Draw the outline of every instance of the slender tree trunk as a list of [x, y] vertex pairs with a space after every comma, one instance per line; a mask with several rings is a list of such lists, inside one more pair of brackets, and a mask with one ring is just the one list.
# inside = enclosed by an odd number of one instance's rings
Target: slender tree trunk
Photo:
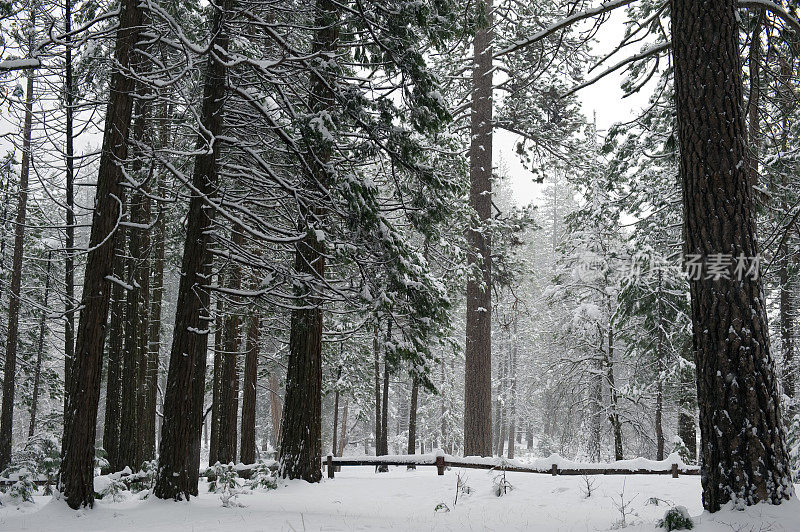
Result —
[[697, 459], [697, 441], [695, 418], [695, 413], [697, 409], [696, 380], [693, 366], [689, 363], [692, 356], [687, 347], [687, 352], [683, 355], [687, 363], [682, 365], [680, 369], [680, 385], [679, 404], [678, 427], [678, 434], [686, 447], [690, 458], [689, 463], [695, 463]]
[[38, 398], [40, 391], [40, 386], [42, 362], [44, 347], [44, 342], [46, 331], [46, 324], [50, 283], [50, 273], [52, 258], [52, 252], [49, 252], [46, 273], [43, 305], [44, 309], [40, 318], [39, 331], [37, 346], [37, 355], [34, 373], [34, 381], [31, 400], [30, 423], [28, 437], [32, 438], [35, 432], [38, 402]]
[[[769, 346], [769, 333], [761, 279], [748, 275], [730, 278], [690, 280], [694, 350], [697, 369], [698, 395], [700, 405], [703, 505], [712, 513], [731, 500], [747, 506], [765, 500], [777, 504], [792, 497], [793, 489], [780, 411], [780, 399]], [[726, 253], [736, 257], [758, 257], [743, 106], [737, 7], [736, 0], [714, 0], [700, 3], [693, 0], [672, 0], [672, 46], [674, 61], [677, 115], [688, 253], [706, 259], [712, 254]]]
[[[409, 406], [409, 424], [408, 431], [407, 454], [416, 454], [417, 426], [417, 411], [418, 407], [419, 379], [414, 375], [412, 375], [412, 381], [411, 394]], [[409, 469], [415, 469], [415, 466], [411, 465], [410, 464]]]
[[615, 385], [614, 364], [614, 336], [613, 321], [609, 325], [608, 342], [608, 350], [606, 362], [607, 378], [610, 395], [610, 413], [609, 418], [613, 433], [615, 457], [616, 460], [623, 460], [623, 445], [621, 423], [618, 406], [618, 392]]
[[589, 400], [590, 407], [589, 432], [589, 437], [587, 451], [589, 459], [594, 462], [599, 462], [601, 457], [602, 420], [603, 416], [602, 402], [603, 376], [603, 358], [599, 355], [594, 362], [594, 366], [591, 377]]
[[[224, 464], [236, 462], [237, 440], [238, 403], [239, 377], [238, 372], [240, 341], [240, 316], [235, 307], [231, 306], [230, 311], [225, 319], [223, 339], [223, 351], [221, 369], [220, 409], [219, 428], [219, 441], [218, 460]], [[234, 293], [241, 290], [241, 266], [233, 260], [228, 275], [228, 288]], [[243, 235], [240, 227], [234, 227], [232, 233], [232, 254], [243, 245]]]
[[65, 62], [64, 87], [65, 123], [65, 198], [66, 202], [65, 251], [65, 291], [64, 372], [65, 391], [64, 410], [64, 419], [67, 420], [67, 407], [68, 401], [66, 397], [70, 388], [71, 363], [74, 359], [75, 341], [75, 330], [74, 315], [75, 311], [74, 276], [75, 230], [74, 197], [74, 135], [73, 131], [74, 101], [71, 24], [72, 12], [72, 0], [64, 0]]
[[144, 14], [139, 3], [133, 0], [123, 0], [115, 48], [115, 62], [118, 66], [111, 75], [111, 87], [96, 187], [95, 209], [92, 222], [76, 339], [75, 358], [71, 368], [67, 394], [69, 415], [65, 421], [59, 488], [69, 506], [74, 509], [93, 505], [94, 444], [100, 387], [105, 329], [109, 309], [110, 287], [109, 277], [113, 274], [114, 252], [114, 235], [123, 202], [122, 169], [118, 162], [127, 158], [127, 138], [130, 125], [135, 82], [125, 71], [130, 68], [132, 52], [136, 45]]
[[339, 396], [338, 383], [341, 378], [341, 373], [342, 369], [340, 365], [337, 372], [337, 386], [335, 392], [333, 419], [332, 430], [333, 430], [332, 437], [332, 446], [331, 453], [336, 457], [337, 449], [337, 437], [338, 427], [339, 405]]
[[278, 378], [273, 371], [269, 375], [268, 381], [270, 400], [270, 409], [275, 449], [280, 449], [281, 434], [282, 406], [282, 401], [279, 393], [280, 387]]
[[256, 310], [254, 309], [249, 319], [246, 348], [246, 355], [242, 390], [243, 389], [241, 429], [240, 462], [247, 464], [255, 463], [256, 443], [255, 427], [256, 423], [256, 393], [258, 369], [260, 321]]
[[[107, 454], [107, 460], [109, 464], [107, 473], [120, 471], [123, 467], [120, 455], [121, 411], [122, 403], [122, 373], [123, 327], [126, 291], [119, 282], [114, 282], [111, 288], [112, 292], [111, 313], [109, 326], [108, 361], [105, 416], [103, 438], [103, 446]], [[121, 281], [124, 277], [125, 261], [124, 257], [126, 246], [125, 230], [121, 226], [118, 230], [115, 245], [116, 249], [114, 258], [113, 277]]]
[[374, 375], [375, 401], [375, 447], [376, 457], [380, 452], [381, 430], [381, 398], [380, 375], [380, 363], [379, 336], [380, 326], [378, 321], [375, 326], [373, 337]]
[[508, 458], [513, 459], [515, 455], [516, 431], [517, 433], [516, 422], [516, 384], [517, 378], [516, 371], [517, 349], [517, 319], [515, 315], [512, 325], [513, 329], [511, 341], [511, 349], [509, 369], [509, 386], [510, 396], [508, 410], [508, 441]]
[[[468, 266], [477, 267], [481, 273], [480, 279], [469, 278], [467, 284], [467, 299], [465, 373], [464, 435], [465, 455], [491, 456], [492, 450], [491, 328], [491, 242], [487, 232], [480, 230], [467, 230], [467, 236], [469, 245]], [[477, 31], [474, 40], [474, 52], [470, 160], [470, 188], [469, 203], [478, 215], [477, 223], [484, 224], [491, 218], [493, 101], [492, 50], [493, 31], [492, 0], [482, 0], [478, 5], [483, 11], [485, 21]]]
[[216, 300], [216, 312], [214, 344], [212, 386], [211, 437], [210, 435], [209, 465], [212, 466], [218, 462], [220, 415], [221, 407], [222, 369], [223, 344], [222, 339], [224, 328], [224, 323], [223, 302], [220, 295]]
[[[301, 478], [312, 483], [321, 479], [321, 357], [323, 324], [322, 299], [318, 292], [321, 288], [308, 285], [301, 289], [302, 307], [294, 309], [291, 316], [289, 356], [283, 414], [280, 473], [283, 478]], [[308, 105], [313, 113], [330, 113], [336, 104], [333, 92], [335, 60], [340, 20], [340, 6], [332, 0], [317, 0], [315, 8], [315, 25], [317, 29], [313, 40], [312, 53], [329, 54], [328, 68], [313, 71], [311, 78], [311, 100]], [[301, 222], [301, 228], [305, 233], [304, 239], [295, 246], [295, 270], [301, 276], [317, 281], [325, 277], [325, 244], [317, 238], [317, 233], [305, 222]], [[319, 186], [325, 187], [329, 182], [328, 170], [325, 166], [331, 162], [333, 154], [327, 139], [310, 148], [306, 157], [313, 175], [307, 176], [309, 186], [315, 189]], [[301, 214], [301, 219], [325, 219], [325, 207], [318, 205]]]
[[[19, 320], [23, 255], [29, 180], [32, 154], [31, 150], [34, 78], [33, 69], [26, 72], [27, 77], [23, 133], [22, 156], [14, 234], [14, 245], [8, 307], [8, 321], [4, 367], [2, 409], [0, 413], [0, 472], [10, 465], [12, 449], [12, 432], [18, 342], [19, 342]], [[32, 5], [30, 15], [31, 26], [28, 46], [33, 51], [33, 39], [36, 17], [35, 8]]]
[[336, 454], [338, 456], [342, 456], [345, 448], [348, 442], [348, 432], [347, 427], [348, 417], [349, 401], [345, 400], [342, 418], [341, 427], [338, 450]]
[[[155, 231], [153, 241], [154, 256], [151, 265], [151, 293], [147, 349], [147, 360], [145, 380], [145, 409], [143, 417], [148, 426], [144, 433], [143, 454], [149, 461], [156, 456], [157, 402], [159, 367], [160, 361], [161, 337], [162, 304], [164, 289], [165, 242], [166, 235], [165, 218], [165, 210], [159, 201], [156, 212]], [[157, 189], [159, 197], [164, 197], [166, 191], [163, 176], [158, 179]]]
[[657, 450], [656, 459], [660, 461], [664, 459], [665, 447], [665, 441], [663, 429], [663, 391], [664, 365], [664, 337], [665, 329], [663, 321], [662, 294], [662, 271], [659, 269], [657, 276], [657, 342], [656, 365], [656, 401], [655, 424]]
[[202, 412], [208, 338], [210, 328], [208, 278], [211, 256], [208, 249], [215, 210], [207, 205], [216, 193], [218, 177], [217, 167], [221, 144], [217, 138], [223, 131], [223, 109], [227, 71], [224, 60], [216, 54], [227, 52], [229, 37], [225, 21], [232, 6], [232, 0], [224, 0], [213, 15], [211, 50], [206, 67], [201, 117], [202, 126], [197, 141], [197, 151], [192, 182], [195, 189], [190, 200], [173, 338], [164, 402], [164, 414], [159, 447], [159, 463], [157, 480], [153, 492], [157, 498], [181, 500], [197, 493], [197, 476], [199, 469], [199, 450]]

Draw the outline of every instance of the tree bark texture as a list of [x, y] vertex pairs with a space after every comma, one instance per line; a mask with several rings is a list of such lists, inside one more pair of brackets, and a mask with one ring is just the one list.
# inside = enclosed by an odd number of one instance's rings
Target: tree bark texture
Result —
[[[492, 398], [491, 365], [491, 245], [489, 234], [477, 228], [472, 228], [466, 232], [469, 246], [468, 266], [479, 270], [481, 274], [477, 280], [471, 275], [468, 280], [466, 297], [467, 301], [465, 364], [464, 440], [464, 456], [492, 456]], [[493, 101], [492, 50], [492, 0], [482, 0], [478, 5], [483, 11], [484, 20], [474, 38], [473, 88], [472, 93], [470, 162], [470, 187], [469, 202], [479, 218], [474, 222], [483, 225], [491, 218]]]
[[[693, 343], [700, 410], [703, 504], [712, 513], [729, 501], [747, 506], [762, 501], [777, 503], [790, 498], [793, 492], [773, 361], [770, 352], [768, 327], [761, 279], [753, 275], [735, 276], [690, 280]], [[736, 0], [672, 0], [672, 46], [675, 69], [676, 101], [687, 252], [707, 260], [712, 254], [726, 253], [736, 257], [758, 257], [744, 107]]]

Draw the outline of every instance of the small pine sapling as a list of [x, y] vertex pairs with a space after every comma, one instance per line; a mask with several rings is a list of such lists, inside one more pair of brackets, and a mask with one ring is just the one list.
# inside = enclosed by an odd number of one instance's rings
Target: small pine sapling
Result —
[[209, 483], [209, 492], [220, 494], [220, 498], [223, 507], [238, 507], [242, 505], [238, 501], [238, 496], [240, 492], [239, 478], [238, 473], [233, 464], [221, 464], [218, 462], [212, 467], [207, 469], [207, 475], [213, 479]]
[[676, 506], [669, 509], [665, 514], [663, 519], [659, 520], [657, 526], [668, 531], [679, 530], [691, 530], [694, 528], [694, 524], [686, 508], [682, 506]]
[[262, 462], [258, 462], [252, 470], [250, 479], [248, 485], [250, 489], [272, 490], [277, 489], [277, 472], [270, 469], [269, 464]]

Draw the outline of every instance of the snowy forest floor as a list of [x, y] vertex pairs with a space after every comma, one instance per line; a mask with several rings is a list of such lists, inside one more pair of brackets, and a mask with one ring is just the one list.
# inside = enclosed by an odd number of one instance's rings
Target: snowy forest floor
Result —
[[[388, 473], [376, 475], [372, 467], [344, 467], [333, 480], [324, 479], [318, 486], [299, 481], [283, 482], [276, 491], [243, 493], [238, 498], [241, 507], [222, 507], [219, 495], [207, 492], [207, 485], [202, 482], [200, 496], [188, 503], [132, 498], [121, 502], [97, 501], [94, 510], [73, 512], [64, 503], [41, 496], [32, 504], [0, 507], [0, 529], [7, 532], [24, 530], [95, 531], [143, 530], [148, 532], [181, 530], [224, 531], [377, 530], [530, 530], [534, 531], [605, 530], [621, 528], [620, 492], [629, 507], [625, 530], [652, 530], [671, 504], [685, 506], [698, 525], [696, 531], [800, 531], [800, 500], [778, 506], [760, 505], [743, 511], [725, 510], [713, 515], [702, 513], [699, 476], [685, 476], [675, 479], [668, 476], [593, 476], [594, 492], [587, 499], [583, 477], [517, 473], [507, 473], [507, 479], [514, 489], [501, 498], [492, 493], [496, 473], [482, 470], [451, 470], [438, 477], [434, 468], [426, 467], [413, 471], [392, 467]], [[472, 493], [459, 496], [458, 504], [453, 505], [458, 473], [469, 487]], [[441, 502], [449, 506], [450, 512], [434, 510]], [[658, 505], [652, 504], [651, 498], [661, 499]]]

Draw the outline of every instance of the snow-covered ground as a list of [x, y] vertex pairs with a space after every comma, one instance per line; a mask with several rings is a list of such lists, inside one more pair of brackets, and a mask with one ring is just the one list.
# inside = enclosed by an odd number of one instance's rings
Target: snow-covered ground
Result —
[[[626, 517], [627, 530], [655, 530], [655, 523], [671, 505], [684, 505], [699, 524], [695, 531], [800, 531], [800, 504], [797, 500], [778, 506], [761, 505], [742, 511], [726, 510], [713, 515], [702, 513], [699, 476], [683, 476], [677, 479], [660, 475], [592, 476], [594, 490], [590, 498], [585, 496], [585, 482], [583, 477], [519, 473], [508, 473], [507, 478], [514, 489], [502, 498], [493, 493], [495, 473], [483, 470], [448, 470], [444, 476], [437, 476], [435, 468], [424, 467], [414, 471], [392, 467], [388, 473], [375, 474], [372, 467], [343, 467], [334, 480], [325, 479], [318, 486], [296, 481], [285, 483], [275, 491], [245, 493], [238, 497], [241, 507], [222, 507], [219, 495], [205, 492], [187, 504], [154, 500], [98, 501], [93, 510], [73, 512], [62, 502], [38, 496], [35, 504], [19, 507], [0, 507], [0, 530], [110, 531], [141, 530], [149, 532], [182, 530], [217, 531], [383, 530], [485, 530], [580, 531], [607, 530], [620, 527], [621, 513], [618, 509], [624, 500], [630, 512]], [[458, 474], [471, 490], [454, 504]], [[435, 510], [440, 503], [446, 504], [450, 511]]]

